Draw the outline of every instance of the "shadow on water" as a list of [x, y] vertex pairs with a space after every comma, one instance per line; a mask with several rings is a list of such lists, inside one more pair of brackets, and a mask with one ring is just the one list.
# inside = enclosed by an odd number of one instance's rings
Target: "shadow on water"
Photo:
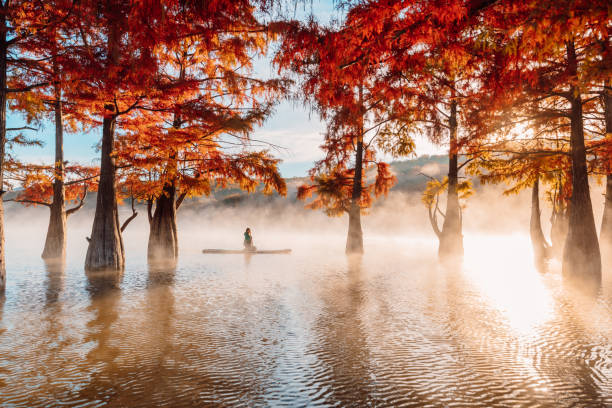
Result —
[[143, 319], [145, 333], [140, 343], [141, 350], [139, 354], [139, 373], [141, 380], [140, 388], [144, 391], [137, 399], [140, 406], [163, 406], [180, 405], [185, 396], [181, 394], [181, 383], [174, 383], [168, 379], [176, 379], [180, 377], [180, 370], [177, 362], [181, 360], [182, 356], [175, 346], [175, 299], [174, 290], [176, 267], [176, 262], [149, 262], [148, 269], [147, 290], [145, 296], [145, 309]]
[[41, 341], [36, 349], [39, 354], [37, 373], [44, 381], [40, 388], [45, 390], [46, 396], [37, 400], [33, 399], [29, 402], [33, 404], [48, 404], [52, 401], [59, 401], [70, 398], [70, 392], [55, 385], [56, 373], [68, 363], [61, 357], [64, 351], [70, 347], [71, 342], [64, 334], [69, 323], [65, 320], [68, 313], [65, 305], [60, 298], [65, 286], [65, 274], [66, 264], [62, 259], [52, 261], [44, 261], [45, 268], [44, 307], [41, 311], [41, 329], [45, 329], [40, 336]]
[[[4, 291], [0, 291], [0, 336], [1, 336], [5, 333], [6, 329], [4, 326], [3, 319], [3, 315], [5, 300], [6, 300], [5, 293]], [[6, 383], [4, 379], [5, 378], [7, 377], [8, 371], [3, 368], [1, 364], [0, 367], [0, 388], [1, 388], [5, 387]]]
[[[569, 289], [565, 288], [562, 297], [555, 303], [556, 313], [555, 320], [549, 323], [542, 342], [544, 346], [542, 358], [537, 367], [546, 374], [553, 381], [564, 381], [569, 392], [571, 390], [575, 400], [592, 407], [609, 407], [612, 385], [606, 377], [606, 372], [609, 368], [608, 354], [612, 351], [612, 346], [606, 349], [594, 343], [594, 324], [603, 311], [599, 310], [600, 304], [593, 292], [586, 292], [581, 287], [577, 292], [575, 288]], [[565, 353], [558, 353], [560, 344], [564, 349]]]
[[123, 275], [114, 271], [86, 272], [87, 280], [86, 290], [89, 295], [90, 303], [86, 310], [92, 315], [86, 326], [87, 333], [84, 342], [94, 344], [86, 355], [86, 366], [90, 369], [89, 382], [79, 390], [79, 398], [91, 401], [100, 401], [106, 403], [113, 403], [123, 387], [117, 377], [119, 366], [117, 359], [120, 353], [119, 342], [124, 339], [118, 339], [113, 343], [113, 325], [119, 317], [118, 305], [121, 299], [121, 293], [120, 286]]
[[175, 261], [162, 262], [158, 261], [156, 262], [148, 262], [148, 272], [147, 287], [166, 286], [174, 284], [177, 265]]
[[[87, 366], [97, 369], [91, 373], [89, 383], [81, 390], [80, 397], [89, 400], [101, 401], [112, 406], [140, 406], [144, 407], [172, 405], [173, 400], [179, 406], [185, 397], [178, 394], [180, 383], [173, 384], [168, 379], [177, 379], [182, 375], [174, 362], [181, 360], [174, 347], [174, 287], [176, 264], [172, 263], [149, 264], [142, 312], [131, 314], [126, 318], [120, 317], [119, 306], [122, 296], [120, 288], [121, 276], [113, 273], [93, 274], [88, 275], [88, 289], [91, 303], [88, 309], [92, 314], [92, 318], [88, 324], [89, 334], [86, 341], [93, 342], [94, 346], [87, 355]], [[128, 303], [133, 304], [133, 299], [125, 299]]]
[[128, 322], [120, 321], [118, 308], [122, 295], [120, 288], [121, 276], [113, 273], [93, 274], [88, 275], [88, 290], [91, 303], [88, 310], [93, 313], [92, 320], [87, 325], [90, 331], [87, 340], [96, 344], [87, 355], [88, 366], [99, 368], [91, 374], [89, 383], [82, 391], [80, 396], [88, 400], [102, 401], [110, 405], [127, 406], [158, 406], [171, 405], [173, 401], [180, 406], [184, 399], [185, 395], [180, 395], [181, 382], [173, 383], [168, 379], [179, 379], [181, 374], [176, 362], [181, 360], [174, 346], [174, 309], [175, 300], [173, 291], [175, 280], [176, 263], [158, 263], [149, 263], [142, 313], [129, 315]]
[[[543, 406], [574, 406], [605, 407], [610, 405], [609, 362], [612, 346], [601, 346], [607, 341], [601, 327], [610, 327], [612, 318], [602, 302], [600, 282], [563, 279], [553, 271], [530, 278], [537, 270], [521, 271], [509, 269], [506, 273], [514, 273], [515, 286], [509, 278], [498, 276], [491, 278], [488, 274], [495, 273], [490, 269], [477, 273], [447, 274], [447, 296], [449, 303], [449, 337], [454, 339], [456, 358], [464, 366], [458, 376], [461, 381], [453, 398], [468, 405], [492, 405], [497, 398], [512, 401], [509, 396]], [[506, 281], [509, 285], [497, 282], [492, 287], [488, 281]]]
[[65, 269], [66, 265], [64, 261], [46, 261], [45, 264], [46, 275], [45, 296], [45, 302], [47, 306], [55, 304], [58, 300], [60, 295], [64, 288]]
[[484, 252], [480, 245], [492, 241], [487, 236], [478, 246], [477, 256], [466, 257], [464, 262], [437, 263], [435, 255], [422, 254], [405, 247], [381, 247], [379, 253], [347, 258], [342, 255], [325, 258], [317, 251], [285, 259], [257, 257], [246, 272], [239, 257], [215, 258], [215, 268], [183, 258], [179, 272], [174, 264], [143, 264], [126, 271], [125, 278], [116, 274], [73, 275], [74, 268], [51, 265], [23, 275], [25, 291], [17, 295], [8, 292], [6, 302], [0, 301], [0, 406], [30, 407], [69, 406], [191, 407], [196, 406], [372, 406], [491, 407], [495, 406], [584, 407], [612, 407], [612, 300], [609, 274], [604, 277], [603, 292], [574, 291], [553, 262], [550, 273], [537, 274], [530, 258], [497, 240]]
[[0, 291], [0, 335], [2, 335], [6, 329], [3, 326], [3, 313], [5, 301], [6, 301], [6, 297], [4, 291]]
[[362, 318], [362, 314], [366, 296], [362, 274], [362, 255], [350, 255], [346, 272], [331, 280], [321, 296], [323, 309], [313, 326], [316, 338], [313, 352], [320, 364], [319, 372], [313, 373], [327, 390], [327, 394], [321, 401], [324, 405], [335, 406], [351, 406], [366, 401], [376, 404], [380, 403], [373, 394], [375, 387], [372, 381], [367, 336]]
[[606, 339], [605, 331], [601, 331], [601, 327], [611, 327], [610, 300], [604, 297], [602, 282], [598, 279], [594, 280], [569, 279], [565, 275], [560, 286], [556, 291], [550, 280], [546, 281], [546, 286], [554, 294], [553, 317], [538, 329], [540, 351], [538, 360], [533, 364], [550, 386], [564, 385], [565, 394], [561, 400], [555, 400], [555, 404], [562, 405], [572, 401], [579, 406], [598, 407], [612, 407], [612, 382], [610, 382], [610, 355], [612, 355], [612, 345], [609, 341], [612, 336], [612, 332], [607, 333], [608, 345], [602, 347], [601, 341]]

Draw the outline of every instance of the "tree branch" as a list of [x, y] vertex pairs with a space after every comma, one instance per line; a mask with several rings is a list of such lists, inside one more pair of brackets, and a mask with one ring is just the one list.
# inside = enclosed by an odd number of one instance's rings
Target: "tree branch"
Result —
[[38, 129], [32, 127], [26, 126], [22, 126], [24, 127], [14, 128], [6, 128], [6, 131], [14, 131], [25, 130], [29, 130], [38, 131]]
[[147, 200], [147, 211], [149, 223], [151, 223], [153, 219], [152, 209], [153, 205], [153, 199], [151, 198]]
[[[439, 228], [436, 216], [436, 211], [434, 210], [432, 214], [432, 208], [430, 205], [428, 208], [429, 219], [435, 234], [436, 234], [438, 238], [441, 238], [441, 232]], [[437, 199], [436, 201], [436, 208], [437, 206]]]
[[81, 209], [83, 206], [88, 192], [88, 188], [86, 184], [84, 187], [83, 194], [80, 199], [80, 201], [78, 205], [70, 209], [66, 210], [66, 216], [69, 216]]
[[85, 178], [64, 183], [64, 186], [68, 186], [80, 183], [86, 181], [96, 178], [100, 176], [100, 174], [96, 174], [96, 175]]
[[21, 200], [15, 199], [11, 199], [7, 200], [4, 200], [4, 202], [13, 202], [30, 204], [37, 205], [41, 205], [49, 207], [51, 207], [51, 204], [49, 203], [33, 200], [29, 200], [25, 199]]
[[187, 191], [181, 193], [177, 200], [175, 205], [175, 209], [178, 210], [181, 205], [186, 197], [187, 193]]
[[134, 203], [135, 201], [133, 195], [131, 198], [131, 203], [132, 215], [128, 218], [126, 220], [122, 225], [120, 229], [121, 232], [123, 232], [132, 220], [135, 219], [138, 214], [138, 212], [136, 212]]
[[20, 88], [5, 88], [6, 93], [17, 93], [30, 91], [34, 89], [46, 86], [50, 84], [50, 82], [42, 82], [44, 83], [40, 83], [34, 84]]

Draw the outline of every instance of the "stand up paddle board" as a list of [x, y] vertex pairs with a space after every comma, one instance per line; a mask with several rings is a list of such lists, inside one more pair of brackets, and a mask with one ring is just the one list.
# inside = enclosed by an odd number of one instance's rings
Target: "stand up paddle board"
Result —
[[287, 254], [291, 253], [291, 249], [267, 250], [236, 250], [214, 249], [204, 249], [201, 253], [208, 254]]

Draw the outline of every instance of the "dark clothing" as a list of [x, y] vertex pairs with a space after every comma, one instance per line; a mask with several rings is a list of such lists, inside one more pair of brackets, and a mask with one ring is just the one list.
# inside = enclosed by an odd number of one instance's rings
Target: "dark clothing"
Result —
[[245, 232], [244, 235], [244, 247], [249, 249], [253, 247], [252, 238], [252, 237], [249, 232]]

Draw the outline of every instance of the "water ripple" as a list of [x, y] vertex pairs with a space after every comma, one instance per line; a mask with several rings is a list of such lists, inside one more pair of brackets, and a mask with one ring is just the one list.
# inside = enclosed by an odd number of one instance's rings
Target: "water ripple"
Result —
[[177, 267], [150, 267], [131, 263], [123, 275], [85, 275], [77, 262], [49, 269], [34, 262], [11, 272], [6, 297], [0, 301], [0, 405], [15, 407], [86, 407], [109, 406], [158, 407], [226, 406], [459, 407], [471, 406], [490, 407], [603, 407], [612, 405], [612, 287], [605, 286], [597, 297], [576, 294], [564, 288], [557, 270], [543, 275], [522, 263], [503, 268], [466, 263], [464, 269], [448, 270], [437, 265], [433, 252], [417, 255], [382, 243], [380, 248], [355, 261], [324, 248], [303, 249], [288, 257], [207, 257], [185, 254]]

